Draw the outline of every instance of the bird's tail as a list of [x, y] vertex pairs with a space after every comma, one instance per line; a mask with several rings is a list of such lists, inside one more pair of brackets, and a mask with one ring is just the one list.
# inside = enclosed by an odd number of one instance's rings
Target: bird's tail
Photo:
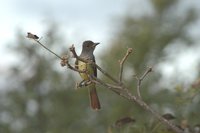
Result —
[[93, 84], [89, 86], [90, 103], [91, 107], [91, 108], [95, 110], [99, 110], [101, 108], [99, 100], [96, 89], [95, 84]]

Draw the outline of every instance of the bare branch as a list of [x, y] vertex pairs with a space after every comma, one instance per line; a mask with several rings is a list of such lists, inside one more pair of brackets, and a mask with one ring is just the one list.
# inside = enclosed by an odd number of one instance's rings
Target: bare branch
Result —
[[167, 126], [173, 130], [177, 133], [183, 133], [183, 131], [181, 130], [176, 126], [168, 120], [164, 118], [158, 113], [154, 110], [142, 100], [141, 99], [136, 97], [130, 93], [128, 89], [125, 89], [126, 92], [125, 95], [120, 95], [122, 96], [127, 99], [128, 99], [133, 102], [138, 104], [139, 105], [144, 109], [149, 112], [153, 114], [153, 116], [155, 116], [159, 121]]
[[98, 80], [93, 80], [91, 81], [99, 84], [107, 88], [121, 96], [130, 101], [137, 104], [143, 108], [145, 110], [153, 114], [153, 116], [155, 116], [159, 121], [167, 126], [173, 130], [177, 133], [183, 133], [183, 131], [181, 130], [168, 120], [164, 118], [158, 113], [154, 110], [141, 99], [133, 95], [129, 92], [128, 88], [120, 88], [120, 90], [116, 87], [111, 86], [100, 80], [96, 81]]
[[137, 95], [140, 99], [141, 97], [140, 89], [141, 87], [141, 83], [146, 76], [151, 72], [152, 72], [152, 67], [148, 67], [148, 68], [140, 78], [136, 77], [137, 81]]
[[39, 45], [40, 43], [40, 45], [51, 53], [53, 54], [60, 59], [62, 59], [59, 55], [54, 52], [41, 43], [39, 40], [35, 40]]
[[30, 39], [32, 39], [37, 43], [47, 50], [48, 51], [53, 54], [60, 59], [62, 59], [60, 56], [48, 48], [44, 45], [38, 40], [40, 38], [38, 36], [29, 32], [28, 32], [26, 37]]
[[93, 82], [95, 82], [99, 84], [103, 84], [105, 86], [109, 88], [113, 88], [121, 90], [124, 89], [122, 87], [118, 85], [114, 85], [112, 84], [106, 83], [98, 78], [94, 77], [95, 76], [90, 76], [90, 80]]
[[96, 79], [91, 79], [91, 81], [95, 83], [105, 87], [105, 88], [109, 89], [119, 95], [122, 93], [119, 91], [122, 91], [122, 88], [119, 89], [119, 86], [116, 86], [109, 84], [97, 79], [95, 80]]
[[89, 79], [90, 77], [90, 81], [92, 81], [92, 82], [100, 85], [105, 87], [106, 88], [107, 88], [111, 90], [119, 95], [120, 95], [121, 91], [123, 91], [123, 88], [121, 86], [117, 85], [109, 84], [110, 83], [105, 83], [105, 82], [101, 80], [96, 77], [92, 76], [88, 74]]
[[133, 51], [132, 48], [128, 48], [126, 53], [122, 60], [120, 62], [120, 68], [119, 77], [119, 81], [122, 82], [123, 68], [124, 63], [125, 61], [132, 52]]
[[[109, 74], [103, 70], [103, 69], [93, 62], [86, 60], [83, 59], [77, 56], [74, 46], [72, 44], [72, 48], [71, 46], [70, 50], [73, 54], [75, 58], [84, 62], [89, 63], [90, 63], [96, 66], [98, 70], [100, 70], [103, 74], [109, 78], [114, 82], [118, 84], [117, 85], [113, 85], [106, 83], [95, 77], [92, 77], [89, 75], [91, 81], [98, 84], [103, 86], [109, 89], [128, 100], [137, 104], [141, 106], [142, 108], [151, 113], [159, 120], [164, 124], [172, 129], [177, 133], [182, 133], [182, 131], [177, 127], [173, 124], [164, 118], [158, 113], [155, 111], [149, 106], [141, 99], [135, 96], [130, 93], [128, 88], [127, 88], [123, 85], [120, 83], [114, 78]], [[146, 75], [152, 71], [152, 69], [150, 66], [140, 78], [139, 77], [138, 84], [138, 90], [140, 90], [141, 83], [142, 81], [146, 76]], [[128, 56], [127, 54], [122, 60], [122, 67], [124, 62]], [[122, 73], [121, 71], [120, 73]]]
[[[164, 118], [158, 113], [154, 110], [141, 99], [133, 95], [129, 92], [129, 89], [124, 86], [120, 86], [119, 84], [119, 86], [113, 85], [106, 83], [103, 81], [95, 77], [93, 77], [89, 76], [91, 81], [107, 88], [119, 95], [132, 102], [137, 104], [143, 108], [145, 110], [153, 114], [159, 121], [167, 126], [173, 130], [177, 133], [183, 133], [182, 130], [181, 130], [172, 123], [166, 119]], [[148, 73], [152, 71], [152, 68], [149, 67], [141, 77], [139, 80], [141, 85], [141, 81], [145, 78]]]
[[132, 51], [132, 48], [131, 51], [129, 51], [127, 49], [127, 53], [124, 57], [120, 63], [120, 68], [119, 81], [117, 80], [108, 73], [105, 71], [95, 63], [89, 60], [85, 60], [76, 55], [75, 47], [72, 44], [72, 47], [70, 49], [76, 59], [87, 63], [91, 63], [91, 64], [96, 66], [98, 70], [99, 70], [107, 77], [113, 81], [117, 85], [110, 84], [103, 81], [95, 77], [90, 76], [87, 72], [88, 71], [82, 71], [77, 69], [77, 68], [70, 65], [67, 55], [66, 57], [60, 57], [60, 56], [56, 54], [41, 43], [40, 42], [38, 39], [39, 39], [36, 35], [29, 33], [27, 37], [34, 40], [35, 41], [47, 50], [56, 56], [60, 59], [61, 59], [61, 64], [62, 66], [66, 66], [70, 69], [81, 73], [86, 73], [90, 77], [90, 81], [98, 84], [104, 86], [104, 87], [109, 89], [114, 92], [128, 100], [139, 105], [140, 106], [145, 110], [149, 112], [157, 118], [160, 122], [169, 127], [174, 131], [177, 133], [183, 133], [183, 131], [181, 130], [172, 123], [168, 121], [168, 120], [164, 118], [158, 113], [154, 110], [148, 105], [140, 98], [140, 91], [141, 83], [146, 76], [152, 71], [152, 68], [150, 66], [139, 79], [138, 77], [137, 89], [139, 98], [131, 93], [127, 87], [126, 87], [121, 83], [123, 70], [123, 65], [128, 56]]
[[181, 130], [172, 123], [171, 122], [164, 118], [158, 113], [154, 110], [141, 99], [131, 94], [128, 88], [124, 88], [116, 86], [111, 85], [104, 82], [99, 79], [98, 79], [94, 77], [91, 77], [95, 79], [91, 79], [91, 81], [96, 83], [107, 88], [121, 96], [130, 101], [137, 104], [147, 111], [153, 114], [153, 116], [154, 116], [162, 123], [169, 127], [177, 133], [183, 133], [182, 130]]
[[152, 67], [148, 67], [148, 68], [145, 72], [140, 78], [140, 82], [141, 81], [151, 72], [152, 72], [153, 68], [152, 70]]

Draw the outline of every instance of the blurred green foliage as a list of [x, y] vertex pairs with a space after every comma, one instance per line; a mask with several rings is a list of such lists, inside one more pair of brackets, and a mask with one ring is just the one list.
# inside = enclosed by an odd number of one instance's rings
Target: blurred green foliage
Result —
[[[73, 133], [100, 133], [104, 132], [111, 133], [127, 133], [131, 132], [144, 133], [170, 133], [171, 131], [162, 125], [150, 114], [146, 112], [137, 105], [135, 105], [120, 97], [107, 89], [98, 86], [98, 91], [102, 107], [100, 111], [96, 112], [90, 109], [89, 104], [88, 93], [86, 88], [82, 88], [78, 90], [74, 90], [76, 80], [73, 72], [59, 66], [59, 60], [48, 53], [38, 45], [33, 45], [30, 40], [25, 39], [25, 35], [18, 31], [16, 37], [17, 38], [15, 47], [12, 48], [12, 52], [14, 52], [19, 59], [19, 63], [12, 67], [8, 81], [10, 81], [6, 92], [0, 95], [0, 133]], [[166, 0], [150, 0], [155, 10], [155, 14], [151, 16], [144, 16], [137, 19], [128, 15], [121, 20], [121, 26], [115, 37], [110, 43], [109, 49], [101, 56], [102, 62], [101, 67], [117, 78], [119, 70], [118, 65], [118, 60], [121, 59], [126, 52], [127, 47], [132, 47], [134, 51], [125, 64], [125, 73], [124, 78], [132, 70], [134, 74], [140, 75], [144, 72], [147, 65], [154, 64], [162, 58], [163, 49], [172, 42], [177, 39], [181, 39], [185, 42], [191, 42], [192, 40], [186, 36], [185, 28], [196, 19], [193, 10], [190, 10], [181, 16], [176, 16], [175, 11], [175, 5], [180, 1], [174, 0], [170, 1]], [[200, 86], [186, 90], [181, 86], [177, 86], [173, 91], [163, 88], [158, 91], [153, 90], [159, 78], [159, 74], [155, 72], [152, 74], [148, 75], [142, 85], [142, 96], [144, 100], [156, 110], [162, 114], [167, 110], [173, 112], [176, 118], [175, 122], [180, 125], [183, 121], [192, 126], [200, 122], [199, 119], [200, 99], [198, 94], [200, 89]], [[68, 49], [62, 39], [63, 35], [59, 32], [59, 28], [55, 23], [50, 23], [45, 32], [47, 35], [42, 41], [51, 49]], [[135, 122], [125, 124], [119, 127], [114, 123], [122, 117], [131, 117], [135, 119]], [[132, 75], [125, 82], [128, 87], [134, 91], [136, 83]], [[103, 77], [101, 78], [106, 81], [111, 82]]]

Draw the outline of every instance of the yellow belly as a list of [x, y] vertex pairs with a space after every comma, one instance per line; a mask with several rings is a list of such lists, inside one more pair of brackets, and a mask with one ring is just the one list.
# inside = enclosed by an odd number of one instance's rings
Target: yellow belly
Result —
[[[94, 70], [92, 65], [91, 64], [80, 61], [78, 61], [78, 69], [82, 71], [83, 71], [87, 70], [88, 74], [93, 75], [94, 75]], [[81, 78], [84, 80], [89, 80], [89, 78], [87, 74], [85, 73], [80, 73]]]

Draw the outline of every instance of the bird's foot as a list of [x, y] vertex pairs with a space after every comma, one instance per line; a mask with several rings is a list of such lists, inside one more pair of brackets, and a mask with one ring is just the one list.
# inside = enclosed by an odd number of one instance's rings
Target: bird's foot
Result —
[[78, 83], [76, 83], [76, 89], [88, 86], [89, 85], [92, 83], [90, 80], [84, 80]]

